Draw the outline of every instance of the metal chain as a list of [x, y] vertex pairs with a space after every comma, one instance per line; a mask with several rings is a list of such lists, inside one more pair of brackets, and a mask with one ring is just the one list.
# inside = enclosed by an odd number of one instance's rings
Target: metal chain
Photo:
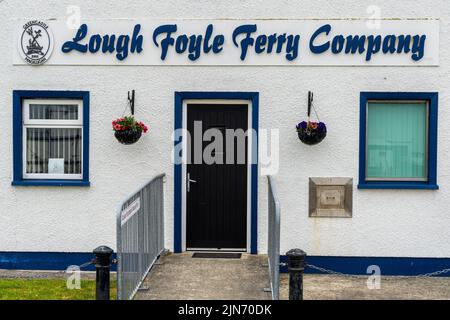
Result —
[[[94, 257], [93, 259], [87, 262], [80, 265], [79, 266], [80, 270], [81, 269], [88, 266], [92, 264], [95, 264], [96, 263], [96, 259]], [[116, 259], [112, 259], [111, 262], [111, 264], [117, 264], [118, 260]]]
[[436, 276], [450, 272], [450, 268], [446, 268], [441, 270], [429, 273], [412, 276], [409, 277], [431, 277]]
[[320, 267], [310, 264], [306, 264], [306, 266], [316, 270], [320, 271], [324, 273], [335, 275], [352, 278], [357, 278], [361, 279], [362, 275], [356, 275], [346, 274], [328, 269]]
[[80, 269], [92, 264], [96, 263], [96, 259], [95, 258], [91, 260], [90, 261], [80, 265], [79, 267]]
[[[360, 279], [366, 276], [362, 275], [355, 275], [347, 274], [320, 267], [310, 264], [305, 264], [309, 267], [316, 270], [320, 271], [324, 273], [341, 276], [346, 277], [354, 278], [358, 278]], [[413, 278], [423, 278], [436, 276], [444, 274], [450, 272], [450, 268], [446, 268], [441, 270], [424, 274], [415, 275], [407, 276], [397, 276], [394, 278], [389, 278], [387, 279], [392, 279]]]
[[311, 102], [311, 105], [315, 115], [317, 118], [318, 122], [320, 122], [320, 119], [317, 112], [316, 111], [315, 107], [314, 102]]
[[132, 102], [128, 101], [123, 111], [122, 116], [123, 117], [125, 116], [125, 112], [128, 110], [126, 109], [130, 109], [130, 115], [131, 113], [131, 103]]

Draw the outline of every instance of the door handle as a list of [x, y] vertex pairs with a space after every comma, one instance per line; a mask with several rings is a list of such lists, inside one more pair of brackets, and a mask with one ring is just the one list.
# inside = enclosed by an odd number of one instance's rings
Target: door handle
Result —
[[190, 178], [190, 173], [187, 173], [187, 192], [190, 192], [190, 184], [193, 183], [197, 183], [197, 181]]

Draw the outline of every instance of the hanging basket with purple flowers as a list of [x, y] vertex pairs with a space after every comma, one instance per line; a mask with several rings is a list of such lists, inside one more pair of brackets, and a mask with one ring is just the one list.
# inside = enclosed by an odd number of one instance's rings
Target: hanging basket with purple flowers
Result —
[[327, 132], [326, 125], [322, 122], [302, 121], [296, 126], [299, 139], [304, 143], [308, 145], [314, 145], [320, 143], [326, 136]]
[[299, 139], [304, 143], [308, 145], [314, 145], [319, 143], [326, 137], [327, 133], [327, 129], [325, 123], [319, 121], [317, 122], [311, 121], [310, 118], [311, 109], [312, 107], [318, 119], [318, 116], [313, 105], [313, 93], [308, 91], [308, 116], [307, 121], [303, 121], [297, 124], [296, 128], [298, 135]]

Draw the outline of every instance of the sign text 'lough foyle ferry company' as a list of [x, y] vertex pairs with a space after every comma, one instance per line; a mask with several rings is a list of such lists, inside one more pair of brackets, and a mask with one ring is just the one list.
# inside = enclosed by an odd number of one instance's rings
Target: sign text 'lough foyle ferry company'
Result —
[[[210, 21], [200, 20], [152, 21], [112, 20], [84, 22], [76, 30], [67, 28], [64, 21], [52, 20], [46, 22], [34, 23], [26, 22], [22, 24], [19, 42], [19, 54], [15, 56], [14, 63], [69, 65], [277, 65], [439, 65], [439, 20], [381, 20], [376, 24], [371, 24], [366, 20], [218, 20]], [[46, 32], [44, 38], [29, 27], [34, 25]]]

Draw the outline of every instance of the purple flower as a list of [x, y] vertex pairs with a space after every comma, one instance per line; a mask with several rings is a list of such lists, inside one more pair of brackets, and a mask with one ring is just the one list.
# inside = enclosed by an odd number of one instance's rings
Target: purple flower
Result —
[[[303, 121], [296, 125], [296, 128], [297, 130], [302, 129], [304, 130], [308, 128], [308, 123], [305, 121]], [[326, 126], [325, 123], [321, 122], [320, 121], [317, 125], [317, 128], [313, 130], [326, 130]]]
[[297, 124], [296, 128], [298, 129], [302, 128], [300, 129], [306, 129], [307, 127], [307, 122], [305, 121], [300, 122], [299, 124]]

